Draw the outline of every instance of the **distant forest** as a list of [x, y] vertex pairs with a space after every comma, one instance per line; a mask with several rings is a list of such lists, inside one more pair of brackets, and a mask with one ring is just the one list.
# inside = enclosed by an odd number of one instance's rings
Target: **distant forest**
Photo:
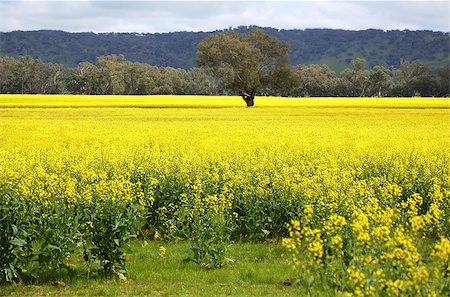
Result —
[[[43, 30], [44, 31], [17, 31], [5, 33], [0, 33], [0, 56], [9, 56], [16, 57], [24, 55], [47, 62], [61, 64], [67, 67], [75, 67], [81, 62], [95, 62], [98, 56], [123, 55], [128, 61], [139, 62], [160, 67], [168, 67], [179, 68], [187, 70], [195, 66], [196, 44], [210, 34], [218, 32], [182, 32], [155, 34], [121, 33], [73, 33]], [[427, 64], [430, 69], [436, 71], [449, 63], [450, 50], [449, 46], [450, 40], [448, 32], [419, 31], [397, 31], [367, 30], [357, 31], [322, 29], [290, 30], [281, 30], [270, 28], [263, 28], [267, 33], [290, 44], [289, 58], [292, 66], [313, 64], [326, 65], [339, 74], [343, 69], [351, 67], [351, 61], [357, 58], [365, 58], [367, 68], [378, 65], [389, 68], [394, 67], [399, 67], [401, 60], [413, 61], [420, 60]], [[240, 27], [234, 30], [241, 32], [248, 32], [252, 27]]]
[[[27, 56], [13, 57], [5, 56], [0, 58], [0, 93], [21, 94], [91, 94], [106, 95], [110, 94], [125, 95], [188, 94], [197, 95], [242, 95], [230, 91], [203, 68], [193, 67], [187, 70], [179, 68], [156, 66], [144, 63], [128, 61], [121, 55], [99, 56], [95, 62], [82, 62], [74, 67], [66, 67], [60, 64], [46, 62]], [[419, 60], [409, 61], [401, 59], [399, 67], [389, 68], [382, 66], [367, 67], [367, 61], [360, 57], [351, 61], [350, 67], [344, 69], [338, 74], [326, 65], [298, 65], [292, 69], [292, 81], [283, 81], [278, 90], [266, 88], [258, 91], [256, 95], [270, 95], [300, 97], [314, 96], [331, 97], [340, 96], [349, 97], [396, 96], [450, 96], [450, 76], [448, 64], [435, 71], [431, 70], [428, 65]]]

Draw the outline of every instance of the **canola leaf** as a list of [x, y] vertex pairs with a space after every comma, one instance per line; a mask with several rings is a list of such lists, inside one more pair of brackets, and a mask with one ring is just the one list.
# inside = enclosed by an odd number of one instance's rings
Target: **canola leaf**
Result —
[[50, 244], [48, 244], [47, 247], [48, 250], [51, 251], [60, 250], [60, 247]]
[[24, 240], [19, 238], [15, 238], [15, 239], [10, 240], [10, 242], [12, 245], [22, 247], [27, 245], [27, 242]]
[[311, 275], [308, 280], [308, 284], [310, 287], [313, 283], [315, 279], [313, 275]]

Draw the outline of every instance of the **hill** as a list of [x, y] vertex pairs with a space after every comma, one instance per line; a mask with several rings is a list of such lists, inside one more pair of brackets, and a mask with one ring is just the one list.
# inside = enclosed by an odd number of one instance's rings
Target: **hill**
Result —
[[[4, 33], [0, 33], [0, 55], [8, 55], [12, 56], [29, 55], [47, 62], [61, 63], [67, 66], [74, 66], [82, 61], [95, 61], [96, 57], [103, 55], [122, 54], [129, 60], [146, 63], [158, 66], [168, 66], [187, 69], [195, 65], [196, 44], [208, 35], [215, 32], [182, 32], [149, 34], [127, 33], [71, 33], [60, 31], [42, 30], [40, 31], [16, 31]], [[290, 30], [281, 30], [270, 28], [265, 28], [266, 32], [280, 39], [287, 41], [291, 45], [290, 60], [292, 65], [303, 64], [326, 64], [338, 72], [345, 67], [349, 66], [351, 60], [358, 57], [363, 57], [368, 61], [368, 65], [398, 66], [400, 59], [413, 60], [419, 59], [424, 61], [432, 68], [438, 68], [449, 63], [450, 52], [449, 47], [449, 33], [429, 31], [397, 31], [367, 30], [357, 31], [322, 29]], [[252, 27], [240, 27], [235, 29], [244, 33]]]

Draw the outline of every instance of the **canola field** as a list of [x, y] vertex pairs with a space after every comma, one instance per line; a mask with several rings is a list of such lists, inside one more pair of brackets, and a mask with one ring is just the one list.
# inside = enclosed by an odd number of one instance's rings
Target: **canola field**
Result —
[[154, 96], [0, 95], [0, 230], [0, 283], [25, 280], [36, 271], [66, 268], [70, 254], [82, 253], [85, 261], [99, 266], [106, 272], [126, 274], [123, 248], [129, 239], [143, 233], [167, 239], [188, 239], [193, 242], [194, 260], [220, 268], [224, 252], [219, 242], [240, 239], [262, 241], [270, 239], [284, 245], [292, 260], [287, 269], [295, 269], [298, 284], [311, 287], [326, 283], [336, 293], [349, 296], [410, 295], [445, 296], [450, 290], [450, 154], [450, 100], [433, 98], [290, 98], [258, 97], [253, 108], [246, 108], [240, 97]]

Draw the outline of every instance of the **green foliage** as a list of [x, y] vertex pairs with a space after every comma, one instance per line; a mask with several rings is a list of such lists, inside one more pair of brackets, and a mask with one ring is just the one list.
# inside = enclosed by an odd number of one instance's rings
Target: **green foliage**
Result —
[[352, 60], [351, 64], [352, 64], [351, 68], [345, 69], [342, 71], [337, 82], [337, 89], [339, 93], [343, 96], [358, 97], [367, 97], [369, 88], [369, 82], [370, 72], [365, 69], [366, 64], [366, 60], [361, 58], [356, 59]]
[[293, 84], [294, 79], [287, 59], [288, 47], [288, 43], [280, 41], [258, 29], [254, 29], [247, 34], [241, 34], [234, 31], [228, 31], [221, 33], [212, 34], [200, 42], [197, 47], [197, 64], [208, 69], [210, 73], [220, 81], [224, 87], [237, 94], [241, 95], [248, 106], [253, 106], [253, 102], [256, 92], [261, 89], [270, 92], [275, 92], [280, 90], [289, 91]]
[[213, 94], [217, 92], [216, 87], [204, 71], [198, 68], [193, 68], [189, 70], [157, 67], [146, 64], [128, 61], [121, 55], [112, 55], [110, 56], [100, 56], [95, 63], [87, 62], [82, 62], [76, 67], [63, 69], [61, 65], [46, 63], [28, 56], [22, 56], [18, 58], [6, 57], [0, 57], [0, 93], [11, 93], [22, 94], [26, 93], [35, 94], [70, 93], [75, 94], [98, 94], [102, 95], [111, 94], [139, 95], [150, 94]]
[[[409, 61], [401, 60], [399, 68], [394, 71], [393, 80], [393, 88], [392, 92], [394, 95], [413, 96], [419, 95], [422, 96], [431, 96], [438, 93], [438, 83], [435, 79], [434, 75], [424, 62], [420, 61]], [[449, 86], [450, 82], [448, 82]]]
[[0, 57], [0, 93], [15, 93], [46, 94], [59, 92], [59, 77], [63, 68], [62, 65], [50, 63], [46, 63], [38, 59], [34, 59], [28, 56], [21, 56], [17, 58], [7, 57]]
[[35, 278], [38, 270], [56, 270], [64, 268], [69, 269], [67, 262], [67, 257], [76, 250], [80, 237], [78, 220], [80, 216], [76, 214], [74, 206], [61, 201], [38, 208], [26, 203], [10, 200], [0, 206], [1, 217], [0, 226], [5, 232], [1, 234], [2, 275], [5, 278], [0, 279], [0, 282], [10, 282], [25, 279]]
[[95, 63], [83, 62], [74, 68], [67, 69], [63, 82], [68, 92], [79, 94], [121, 94], [132, 95], [155, 94], [212, 94], [215, 92], [213, 83], [209, 81], [205, 72], [197, 68], [193, 68], [188, 71], [181, 69], [176, 69], [168, 67], [164, 68], [160, 68], [146, 64], [127, 61], [123, 55], [100, 56]]
[[27, 273], [33, 273], [34, 270], [38, 270], [44, 268], [52, 270], [66, 268], [70, 268], [67, 264], [67, 257], [76, 251], [80, 238], [80, 226], [81, 214], [77, 212], [76, 207], [66, 201], [62, 200], [44, 206], [34, 213], [33, 221], [34, 225], [31, 230], [33, 235], [30, 239], [32, 257], [29, 260]]
[[226, 254], [229, 244], [230, 246], [230, 236], [233, 228], [226, 213], [217, 213], [210, 209], [206, 209], [203, 211], [197, 211], [193, 213], [193, 217], [190, 223], [192, 231], [191, 246], [192, 255], [185, 260], [192, 261], [200, 265], [209, 269], [214, 268], [221, 268], [230, 260], [226, 258]]
[[323, 97], [332, 96], [335, 92], [336, 87], [337, 83], [337, 76], [335, 72], [330, 69], [327, 65], [321, 65], [313, 64], [308, 66], [306, 65], [297, 65], [294, 73], [299, 84], [292, 92], [294, 96], [318, 96]]
[[17, 215], [20, 211], [20, 205], [10, 203], [7, 205], [0, 205], [0, 227], [2, 231], [0, 234], [0, 268], [1, 270], [0, 283], [17, 281], [19, 278], [20, 267], [25, 264], [23, 260], [20, 256], [25, 247], [27, 246], [30, 234], [23, 229], [23, 222], [25, 218], [18, 217]]
[[295, 75], [299, 85], [290, 93], [295, 96], [330, 96], [359, 97], [402, 96], [400, 97], [423, 96], [450, 96], [448, 67], [441, 68], [436, 76], [428, 67], [424, 62], [416, 60], [411, 62], [402, 60], [401, 65], [398, 69], [394, 68], [390, 70], [385, 67], [377, 65], [370, 69], [366, 65], [366, 60], [359, 58], [351, 61], [353, 67], [343, 69], [339, 76], [326, 65], [298, 65], [295, 70]]
[[126, 274], [125, 259], [124, 249], [129, 240], [136, 237], [137, 230], [142, 226], [142, 208], [136, 205], [118, 202], [105, 201], [86, 207], [89, 221], [84, 225], [83, 240], [83, 245], [84, 257], [87, 262], [94, 262], [102, 266], [105, 275], [111, 275], [114, 273]]
[[1, 274], [0, 283], [35, 280], [43, 272], [51, 273], [64, 269], [71, 273], [72, 269], [68, 262], [69, 257], [76, 253], [83, 253], [90, 274], [94, 263], [103, 267], [103, 275], [109, 276], [115, 273], [126, 274], [125, 259], [125, 251], [128, 241], [136, 236], [144, 221], [145, 208], [152, 205], [154, 180], [147, 184], [145, 179], [137, 179], [134, 175], [134, 183], [130, 182], [131, 177], [116, 177], [111, 171], [109, 178], [105, 173], [101, 177], [91, 176], [87, 179], [56, 175], [57, 170], [47, 168], [48, 172], [41, 167], [41, 171], [30, 182], [36, 188], [30, 190], [26, 187], [18, 188], [18, 182], [0, 184], [0, 228], [5, 231], [0, 233], [0, 262]]

